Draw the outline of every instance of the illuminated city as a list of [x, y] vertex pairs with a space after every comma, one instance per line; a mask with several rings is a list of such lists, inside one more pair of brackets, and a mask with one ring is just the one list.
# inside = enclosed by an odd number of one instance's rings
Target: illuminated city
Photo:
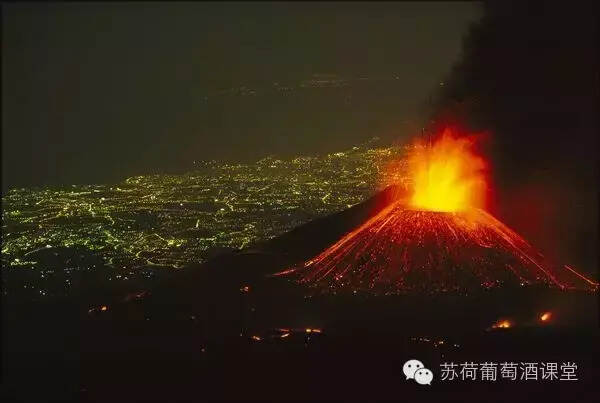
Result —
[[[396, 163], [393, 170], [385, 169], [403, 153], [401, 146], [372, 147], [374, 141], [340, 152], [314, 157], [301, 157], [285, 160], [267, 157], [253, 164], [227, 164], [214, 161], [202, 163], [196, 171], [180, 175], [153, 175], [132, 177], [114, 185], [75, 185], [58, 189], [13, 189], [4, 197], [2, 253], [3, 269], [14, 279], [26, 273], [30, 281], [5, 284], [4, 293], [10, 293], [16, 283], [33, 296], [45, 296], [69, 291], [71, 285], [67, 275], [63, 289], [48, 290], [45, 286], [57, 271], [92, 270], [100, 264], [115, 269], [109, 272], [114, 282], [149, 276], [147, 269], [178, 269], [187, 265], [201, 263], [208, 257], [223, 250], [239, 249], [281, 234], [312, 219], [345, 209], [362, 201], [387, 184], [404, 180], [402, 168]], [[82, 253], [87, 257], [62, 269], [48, 262], [48, 256], [59, 249], [61, 254]]]
[[0, 268], [0, 402], [183, 402], [444, 401], [597, 401], [599, 373], [598, 172], [597, 13], [591, 2], [539, 2], [528, 0], [487, 0], [472, 2], [2, 2], [2, 164]]

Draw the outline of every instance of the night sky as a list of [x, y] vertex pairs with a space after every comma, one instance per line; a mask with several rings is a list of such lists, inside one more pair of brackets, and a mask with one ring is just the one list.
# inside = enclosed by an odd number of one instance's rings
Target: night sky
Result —
[[[252, 161], [270, 154], [287, 156], [345, 149], [375, 136], [388, 140], [410, 136], [419, 126], [428, 97], [459, 58], [462, 38], [471, 22], [479, 19], [482, 11], [480, 3], [338, 3], [308, 3], [251, 4], [245, 3], [208, 4], [204, 3], [11, 4], [2, 6], [2, 86], [3, 190], [13, 187], [120, 181], [130, 175], [161, 172], [178, 172], [191, 168], [194, 160], [223, 160]], [[349, 85], [341, 88], [299, 88], [302, 82], [315, 76], [349, 80]], [[255, 93], [226, 93], [221, 91], [244, 86]], [[290, 94], [274, 90], [274, 83], [295, 88]]]

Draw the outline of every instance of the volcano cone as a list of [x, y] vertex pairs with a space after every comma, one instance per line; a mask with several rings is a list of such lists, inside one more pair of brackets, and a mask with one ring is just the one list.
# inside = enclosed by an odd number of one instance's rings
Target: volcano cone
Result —
[[439, 212], [413, 209], [402, 201], [396, 201], [315, 257], [301, 265], [282, 272], [276, 275], [292, 278], [300, 283], [328, 292], [370, 292], [378, 294], [456, 292], [464, 292], [475, 289], [514, 286], [542, 285], [564, 289], [578, 288], [593, 289], [598, 285], [567, 266], [557, 267], [552, 265], [522, 237], [485, 211], [473, 208], [458, 212]]

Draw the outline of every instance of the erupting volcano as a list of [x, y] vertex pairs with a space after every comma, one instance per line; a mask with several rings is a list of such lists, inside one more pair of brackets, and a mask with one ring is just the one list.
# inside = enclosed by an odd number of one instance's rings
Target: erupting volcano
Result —
[[410, 197], [399, 197], [366, 222], [347, 234], [317, 256], [301, 265], [276, 274], [299, 282], [326, 292], [370, 292], [378, 294], [392, 294], [412, 292], [462, 292], [475, 289], [503, 286], [521, 286], [541, 284], [562, 289], [580, 288], [595, 289], [599, 285], [568, 266], [557, 267], [549, 262], [520, 236], [484, 210], [487, 190], [487, 165], [484, 159], [475, 152], [473, 138], [457, 137], [448, 128], [430, 147], [417, 142], [408, 159], [413, 186]]

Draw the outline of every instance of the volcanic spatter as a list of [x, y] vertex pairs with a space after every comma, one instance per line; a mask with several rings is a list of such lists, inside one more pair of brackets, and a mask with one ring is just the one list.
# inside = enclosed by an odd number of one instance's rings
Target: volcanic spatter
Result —
[[408, 158], [413, 187], [411, 196], [393, 201], [364, 223], [344, 236], [317, 256], [300, 265], [281, 272], [275, 275], [290, 277], [301, 283], [326, 291], [368, 291], [376, 293], [433, 292], [456, 292], [510, 285], [519, 286], [541, 284], [562, 289], [577, 288], [597, 288], [597, 283], [585, 277], [569, 266], [559, 267], [549, 262], [523, 238], [483, 209], [487, 188], [487, 162], [474, 150], [475, 136], [456, 136], [452, 130], [447, 129], [429, 146], [417, 142]]

